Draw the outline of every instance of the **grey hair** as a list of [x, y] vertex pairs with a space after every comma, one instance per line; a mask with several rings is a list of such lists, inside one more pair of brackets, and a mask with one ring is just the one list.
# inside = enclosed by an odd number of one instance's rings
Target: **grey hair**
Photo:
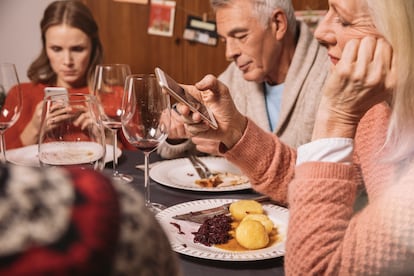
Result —
[[[292, 2], [291, 0], [242, 0], [244, 1], [251, 1], [254, 7], [253, 12], [257, 19], [265, 26], [268, 24], [274, 10], [279, 8], [284, 11], [287, 17], [288, 23], [288, 27], [291, 34], [295, 34], [296, 30], [296, 19]], [[214, 11], [222, 7], [232, 5], [236, 3], [241, 0], [210, 0], [210, 4]]]

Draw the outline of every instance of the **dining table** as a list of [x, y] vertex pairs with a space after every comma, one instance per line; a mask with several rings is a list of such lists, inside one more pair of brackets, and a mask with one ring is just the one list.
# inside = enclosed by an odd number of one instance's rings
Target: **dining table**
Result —
[[[198, 275], [199, 276], [247, 276], [253, 275], [257, 276], [280, 275], [284, 275], [284, 270], [283, 265], [284, 261], [283, 256], [261, 260], [237, 261], [207, 259], [181, 254], [179, 254], [179, 260], [183, 275], [188, 276]], [[152, 201], [163, 204], [168, 207], [178, 204], [196, 200], [213, 199], [248, 199], [256, 197], [260, 195], [251, 189], [232, 191], [211, 192], [184, 190], [166, 186], [151, 180], [150, 186], [150, 197]], [[144, 154], [138, 150], [123, 150], [118, 162], [118, 172], [133, 176], [133, 181], [128, 184], [138, 191], [144, 194], [144, 171], [136, 166], [144, 164]], [[150, 156], [150, 164], [164, 160], [154, 151]], [[112, 165], [108, 163], [104, 171], [111, 172]]]

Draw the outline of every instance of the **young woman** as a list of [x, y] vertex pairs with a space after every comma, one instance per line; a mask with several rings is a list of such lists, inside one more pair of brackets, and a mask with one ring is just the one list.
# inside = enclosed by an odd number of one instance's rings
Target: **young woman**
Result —
[[28, 76], [31, 82], [22, 84], [23, 102], [22, 114], [16, 124], [7, 131], [5, 136], [7, 149], [25, 146], [37, 143], [40, 129], [40, 120], [45, 87], [50, 86], [66, 87], [70, 93], [89, 93], [89, 86], [91, 82], [96, 64], [101, 63], [103, 53], [101, 42], [98, 35], [98, 27], [89, 9], [81, 1], [54, 1], [46, 8], [40, 24], [43, 47], [40, 54], [30, 66], [28, 70]]

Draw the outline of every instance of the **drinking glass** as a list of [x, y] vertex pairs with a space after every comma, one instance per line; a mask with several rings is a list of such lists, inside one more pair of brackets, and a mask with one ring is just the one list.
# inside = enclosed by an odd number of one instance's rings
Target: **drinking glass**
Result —
[[91, 168], [100, 171], [104, 168], [106, 147], [104, 129], [103, 123], [100, 121], [98, 105], [94, 96], [89, 94], [74, 94], [47, 96], [43, 99], [42, 121], [40, 129], [39, 144], [39, 159], [41, 166], [75, 166], [85, 168]]
[[125, 93], [123, 102], [122, 129], [125, 136], [131, 144], [144, 153], [145, 158], [145, 162], [144, 166], [145, 170], [145, 196], [146, 205], [152, 212], [156, 213], [165, 208], [162, 204], [151, 202], [150, 197], [149, 159], [150, 155], [167, 137], [170, 124], [170, 102], [169, 95], [163, 94], [154, 74], [135, 74], [127, 77], [125, 85]]
[[114, 180], [128, 183], [132, 181], [133, 177], [129, 175], [119, 173], [117, 169], [118, 165], [118, 160], [116, 155], [117, 141], [117, 134], [119, 129], [121, 129], [122, 101], [126, 77], [132, 73], [128, 64], [101, 64], [96, 66], [93, 89], [93, 93], [97, 98], [101, 112], [101, 118], [104, 125], [110, 130], [112, 135], [113, 155], [113, 162], [112, 177]]
[[15, 66], [14, 64], [8, 63], [0, 63], [0, 155], [1, 163], [6, 163], [6, 148], [4, 136], [6, 130], [12, 126], [19, 119], [22, 108], [22, 97], [20, 84]]

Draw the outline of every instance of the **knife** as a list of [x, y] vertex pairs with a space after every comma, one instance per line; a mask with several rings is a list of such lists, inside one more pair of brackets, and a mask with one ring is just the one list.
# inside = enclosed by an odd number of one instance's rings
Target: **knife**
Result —
[[[183, 214], [176, 215], [172, 217], [173, 219], [182, 220], [193, 222], [200, 224], [204, 223], [205, 219], [211, 218], [217, 215], [225, 214], [229, 214], [230, 213], [229, 208], [232, 202], [228, 203], [220, 206], [202, 210], [198, 211], [191, 212]], [[258, 202], [264, 202], [271, 201], [270, 197], [266, 196], [259, 196], [261, 197], [252, 198], [248, 200], [254, 200]]]

